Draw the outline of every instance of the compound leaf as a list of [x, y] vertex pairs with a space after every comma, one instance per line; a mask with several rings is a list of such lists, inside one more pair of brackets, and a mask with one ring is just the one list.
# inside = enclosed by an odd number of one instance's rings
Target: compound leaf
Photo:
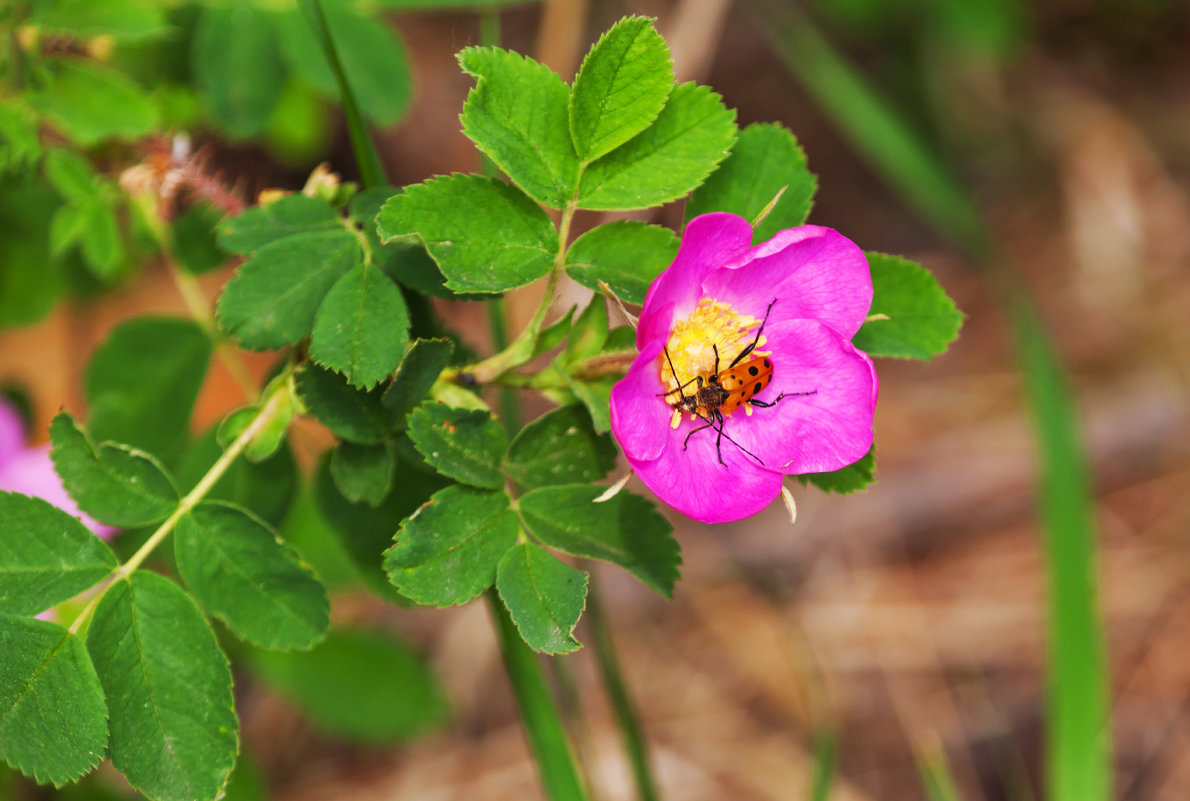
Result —
[[0, 613], [0, 732], [0, 758], [37, 781], [60, 785], [76, 780], [97, 765], [104, 756], [108, 738], [107, 713], [102, 687], [82, 641], [55, 623]]
[[211, 614], [224, 621], [235, 635], [260, 647], [285, 650], [310, 648], [323, 637], [329, 624], [329, 603], [325, 589], [294, 549], [282, 542], [268, 525], [241, 508], [221, 502], [202, 502], [181, 518], [173, 537], [179, 575], [200, 604]]
[[236, 760], [238, 722], [233, 707], [232, 678], [227, 659], [216, 642], [215, 634], [192, 599], [180, 587], [157, 573], [142, 570], [110, 587], [95, 611], [86, 642], [109, 705], [111, 734], [109, 755], [112, 763], [132, 785], [156, 801], [214, 801], [221, 792]]

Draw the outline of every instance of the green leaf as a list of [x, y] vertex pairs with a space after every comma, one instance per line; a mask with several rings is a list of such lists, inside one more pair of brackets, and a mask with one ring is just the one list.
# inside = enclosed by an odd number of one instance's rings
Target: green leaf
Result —
[[595, 431], [601, 433], [610, 431], [610, 392], [617, 379], [607, 377], [585, 380], [581, 380], [566, 374], [568, 386], [590, 414]]
[[566, 565], [533, 543], [523, 543], [508, 550], [500, 560], [497, 572], [496, 586], [500, 597], [526, 643], [535, 650], [552, 654], [568, 653], [582, 647], [572, 634], [585, 606], [588, 578], [586, 573]]
[[4, 244], [0, 249], [0, 327], [29, 325], [45, 317], [65, 290], [66, 284], [63, 267], [53, 260], [50, 250], [50, 222], [61, 200], [43, 183], [0, 177], [0, 239]]
[[413, 412], [408, 419], [408, 435], [418, 450], [433, 467], [445, 475], [467, 484], [493, 489], [500, 489], [505, 482], [499, 465], [509, 442], [506, 431], [488, 412], [458, 409], [437, 403], [427, 403]]
[[395, 462], [392, 454], [385, 444], [361, 445], [349, 442], [341, 442], [331, 451], [330, 470], [336, 486], [345, 498], [354, 503], [365, 503], [376, 508], [384, 501], [392, 484], [394, 474]]
[[[243, 459], [234, 460], [224, 474], [206, 495], [207, 500], [224, 500], [247, 508], [276, 527], [284, 520], [297, 491], [297, 467], [291, 448], [284, 441], [271, 457], [257, 463]], [[178, 487], [188, 493], [223, 453], [217, 441], [216, 427], [211, 427], [186, 450], [177, 467]]]
[[432, 386], [449, 362], [454, 349], [452, 341], [445, 339], [419, 339], [408, 345], [392, 382], [386, 390], [382, 399], [385, 406], [392, 409], [398, 421], [403, 421], [408, 414], [427, 397]]
[[736, 137], [735, 112], [724, 107], [718, 95], [705, 87], [687, 83], [675, 87], [661, 113], [652, 125], [623, 145], [587, 166], [580, 180], [578, 203], [581, 208], [600, 210], [621, 210], [645, 208], [662, 204], [684, 196], [699, 185], [727, 155]]
[[126, 255], [116, 209], [113, 203], [105, 197], [98, 195], [78, 206], [80, 233], [79, 237], [83, 259], [92, 274], [101, 281], [109, 282], [117, 278], [125, 264]]
[[121, 73], [93, 60], [77, 58], [49, 60], [50, 80], [46, 88], [31, 97], [32, 104], [69, 138], [80, 146], [89, 148], [106, 139], [113, 138], [128, 141], [141, 138], [153, 130], [158, 120], [156, 107], [142, 89]]
[[310, 648], [322, 638], [329, 624], [329, 602], [324, 587], [294, 550], [282, 542], [268, 525], [241, 508], [220, 502], [202, 502], [179, 520], [174, 536], [178, 572], [190, 591], [207, 612], [224, 621], [235, 635], [260, 647], [285, 650]]
[[131, 527], [152, 524], [165, 519], [177, 505], [178, 495], [169, 477], [157, 461], [147, 454], [116, 443], [104, 443], [96, 447], [68, 413], [60, 412], [50, 424], [50, 437], [53, 448], [51, 454], [56, 470], [68, 492], [82, 510], [99, 521], [116, 527]]
[[225, 218], [219, 225], [218, 245], [228, 251], [246, 255], [265, 245], [295, 234], [343, 230], [337, 213], [323, 200], [301, 194], [291, 194], [262, 206], [250, 207], [235, 217]]
[[[273, 456], [284, 442], [288, 427], [296, 410], [292, 393], [286, 392], [281, 395], [269, 419], [249, 440], [243, 451], [245, 458], [251, 462], [261, 462]], [[228, 414], [218, 426], [216, 437], [221, 448], [225, 450], [246, 431], [261, 413], [262, 407], [258, 405], [240, 407]], [[271, 395], [270, 389], [266, 389], [261, 395]]]
[[847, 494], [864, 489], [875, 480], [875, 451], [874, 446], [867, 454], [854, 463], [836, 471], [798, 475], [797, 479], [803, 484], [811, 484], [826, 492], [833, 492]]
[[448, 712], [448, 699], [432, 668], [413, 648], [387, 631], [335, 627], [319, 646], [305, 653], [251, 652], [247, 665], [260, 679], [283, 694], [307, 715], [315, 727], [333, 737], [377, 746], [411, 740], [444, 722]]
[[607, 306], [601, 294], [596, 294], [574, 323], [569, 333], [567, 346], [560, 360], [568, 365], [577, 364], [599, 353], [607, 338], [609, 331]]
[[119, 40], [136, 40], [160, 34], [168, 30], [160, 5], [139, 0], [105, 0], [101, 4], [90, 0], [56, 0], [52, 3], [34, 3], [32, 18], [40, 26], [42, 34], [63, 34], [86, 39], [99, 36], [110, 36]]
[[468, 96], [461, 117], [464, 133], [527, 194], [547, 206], [562, 208], [573, 196], [578, 183], [579, 165], [570, 136], [568, 118], [569, 89], [564, 81], [548, 67], [520, 54], [494, 47], [471, 47], [459, 52], [458, 59], [464, 71], [478, 79]]
[[369, 389], [393, 373], [401, 359], [408, 337], [409, 318], [402, 293], [379, 268], [371, 264], [358, 264], [336, 282], [319, 308], [311, 339], [310, 356], [317, 363], [343, 374], [353, 386]]
[[533, 355], [537, 356], [550, 350], [560, 344], [570, 331], [577, 306], [572, 306], [567, 313], [540, 331], [533, 349]]
[[686, 205], [686, 220], [700, 214], [717, 211], [732, 212], [752, 222], [784, 188], [779, 200], [753, 232], [753, 242], [760, 242], [771, 238], [777, 231], [802, 225], [808, 217], [817, 187], [817, 178], [808, 168], [806, 155], [791, 132], [778, 123], [751, 124], [743, 129], [728, 158], [691, 196]]
[[228, 253], [218, 245], [215, 236], [215, 231], [223, 215], [211, 205], [199, 202], [192, 205], [184, 212], [175, 218], [172, 224], [173, 246], [173, 253], [179, 266], [192, 275], [201, 275], [221, 267], [229, 258]]
[[201, 8], [195, 28], [191, 52], [191, 67], [194, 83], [207, 99], [213, 119], [234, 138], [247, 138], [262, 134], [280, 98], [287, 77], [278, 50], [276, 28], [272, 14], [252, 5], [238, 4], [223, 7], [208, 5]]
[[626, 303], [643, 304], [649, 285], [676, 257], [681, 240], [669, 229], [636, 221], [615, 221], [589, 230], [573, 242], [566, 254], [566, 272], [577, 282], [598, 292], [598, 281], [602, 280]]
[[545, 545], [576, 556], [599, 559], [615, 563], [630, 571], [648, 587], [668, 598], [672, 596], [673, 587], [680, 574], [681, 556], [679, 545], [672, 535], [672, 527], [650, 501], [623, 491], [605, 502], [594, 503], [605, 488], [591, 485], [570, 485], [531, 490], [519, 499], [518, 506], [524, 524], [531, 535]]
[[914, 262], [899, 257], [870, 252], [867, 256], [871, 269], [874, 294], [869, 316], [882, 316], [867, 320], [853, 339], [854, 345], [872, 356], [886, 356], [927, 360], [944, 352], [957, 335], [964, 317], [930, 272]]
[[40, 116], [30, 105], [17, 98], [8, 98], [0, 108], [0, 174], [8, 170], [16, 172], [32, 169], [42, 157], [43, 151], [39, 136]]
[[575, 150], [582, 161], [590, 162], [622, 145], [654, 122], [665, 105], [674, 83], [673, 67], [665, 40], [658, 34], [649, 18], [629, 17], [619, 21], [603, 35], [587, 54], [575, 79], [569, 102], [569, 123]]
[[78, 203], [93, 199], [100, 191], [100, 179], [88, 161], [80, 153], [62, 148], [53, 148], [47, 153], [44, 163], [45, 177], [53, 188], [67, 201]]
[[465, 297], [445, 287], [445, 278], [438, 266], [423, 246], [417, 242], [399, 240], [382, 245], [376, 229], [376, 218], [385, 202], [400, 191], [389, 187], [377, 187], [364, 190], [352, 199], [349, 209], [351, 219], [359, 224], [363, 229], [377, 263], [391, 279], [424, 295], [452, 299]]
[[516, 543], [519, 527], [516, 517], [509, 507], [509, 498], [504, 492], [479, 490], [455, 485], [441, 490], [402, 523], [394, 538], [394, 545], [384, 554], [384, 566], [392, 583], [403, 595], [420, 603], [441, 607], [464, 603], [487, 589], [495, 581], [497, 565], [502, 555]]
[[113, 765], [133, 786], [156, 801], [213, 801], [220, 794], [236, 759], [238, 722], [233, 707], [231, 671], [212, 630], [193, 600], [174, 583], [155, 573], [137, 570], [128, 581], [119, 581], [110, 587], [95, 611], [86, 642], [109, 705], [111, 737], [109, 755]]
[[110, 548], [75, 517], [40, 499], [14, 493], [0, 492], [0, 612], [23, 614], [38, 613], [87, 589], [106, 577], [119, 563]]
[[341, 439], [365, 444], [382, 442], [396, 426], [397, 415], [382, 404], [383, 392], [378, 388], [365, 392], [349, 385], [344, 377], [307, 363], [297, 370], [295, 382], [298, 394], [308, 410]]
[[38, 782], [49, 782], [58, 786], [76, 780], [101, 762], [107, 746], [107, 711], [100, 682], [82, 641], [54, 623], [0, 613], [0, 732], [0, 758]]
[[[409, 61], [403, 45], [392, 27], [379, 20], [360, 13], [347, 3], [323, 3], [326, 22], [347, 79], [361, 109], [371, 121], [384, 125], [395, 122], [406, 110], [412, 97], [412, 79]], [[331, 100], [339, 100], [339, 89], [321, 46], [314, 36], [305, 17], [296, 9], [277, 16], [281, 51], [293, 73]]]
[[[392, 545], [395, 523], [412, 514], [436, 492], [445, 486], [446, 480], [419, 462], [415, 463], [404, 455], [398, 460], [396, 472], [401, 480], [395, 481], [380, 506], [373, 507], [365, 503], [354, 503], [344, 497], [331, 473], [330, 466], [331, 457], [328, 453], [320, 462], [314, 480], [317, 504], [323, 518], [370, 588], [389, 600], [401, 600], [383, 568], [383, 552]], [[412, 448], [407, 446], [414, 459], [420, 458]]]
[[511, 478], [524, 487], [541, 487], [562, 484], [596, 481], [606, 475], [615, 465], [617, 450], [609, 435], [595, 433], [589, 415], [581, 406], [572, 405], [553, 410], [523, 428], [510, 445], [504, 460], [504, 469]]
[[379, 234], [384, 242], [400, 237], [416, 237], [426, 248], [446, 277], [449, 289], [466, 292], [498, 292], [528, 284], [550, 271], [558, 248], [557, 232], [545, 211], [518, 189], [495, 178], [456, 174], [409, 187], [386, 202], [377, 219]]
[[190, 417], [206, 374], [212, 351], [212, 344], [206, 332], [193, 322], [180, 318], [140, 317], [118, 325], [92, 354], [84, 376], [84, 393], [89, 409], [88, 424], [92, 435], [99, 440], [113, 440], [146, 450], [168, 460], [176, 456], [188, 438]]
[[272, 349], [295, 343], [309, 336], [313, 328], [317, 310], [334, 284], [361, 260], [358, 241], [350, 232], [342, 229], [294, 234], [256, 249], [225, 287], [216, 308], [219, 326], [245, 348], [259, 350]]

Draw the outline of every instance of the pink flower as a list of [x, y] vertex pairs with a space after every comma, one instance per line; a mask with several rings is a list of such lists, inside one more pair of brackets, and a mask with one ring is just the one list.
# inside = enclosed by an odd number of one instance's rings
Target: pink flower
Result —
[[736, 215], [713, 212], [688, 222], [676, 260], [651, 284], [637, 329], [638, 358], [611, 393], [611, 427], [634, 471], [661, 500], [696, 520], [709, 523], [739, 520], [763, 509], [779, 494], [784, 475], [834, 471], [861, 459], [871, 447], [878, 380], [871, 359], [849, 341], [864, 322], [873, 296], [868, 262], [858, 246], [833, 230], [814, 225], [787, 229], [753, 248], [750, 223]]
[[92, 519], [80, 511], [77, 505], [65, 490], [52, 464], [49, 446], [27, 447], [24, 442], [24, 431], [19, 415], [7, 402], [0, 398], [0, 490], [9, 491], [40, 498], [76, 517], [100, 537], [108, 540], [116, 530]]

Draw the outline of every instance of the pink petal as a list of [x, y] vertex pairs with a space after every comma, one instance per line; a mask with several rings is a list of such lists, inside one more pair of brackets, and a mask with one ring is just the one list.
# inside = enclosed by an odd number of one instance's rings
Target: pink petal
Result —
[[[729, 213], [709, 213], [692, 218], [686, 225], [679, 251], [671, 265], [654, 280], [647, 293], [640, 320], [637, 344], [642, 351], [645, 345], [644, 332], [658, 326], [669, 331], [674, 318], [687, 316], [702, 297], [700, 287], [706, 276], [719, 267], [738, 260], [747, 253], [752, 240], [752, 228], [744, 218]], [[665, 308], [672, 303], [671, 312], [666, 316]]]
[[654, 460], [628, 459], [635, 472], [660, 500], [691, 518], [706, 523], [715, 523], [739, 520], [761, 511], [780, 493], [782, 475], [759, 466], [737, 447], [726, 440], [722, 442], [723, 465], [719, 464], [716, 449], [717, 434], [709, 429], [695, 433], [684, 451], [681, 443], [695, 424], [686, 421], [676, 430], [670, 430], [662, 453]]
[[612, 431], [627, 457], [645, 460], [655, 459], [662, 451], [668, 433], [672, 410], [663, 396], [665, 388], [661, 381], [658, 360], [664, 344], [663, 340], [655, 339], [637, 356], [625, 377], [613, 386], [610, 398], [610, 415]]
[[81, 512], [75, 502], [67, 493], [54, 469], [49, 453], [49, 445], [36, 448], [29, 448], [20, 451], [0, 466], [0, 489], [40, 498], [76, 517], [101, 538], [108, 539], [117, 530], [99, 523]]
[[873, 290], [868, 262], [860, 248], [832, 229], [808, 225], [778, 232], [772, 239], [751, 249], [743, 259], [708, 276], [702, 286], [705, 295], [728, 303], [741, 312], [760, 317], [772, 300], [777, 299], [770, 321], [798, 318], [814, 319], [826, 323], [848, 339], [860, 328], [870, 308]]
[[0, 466], [4, 463], [23, 447], [25, 436], [24, 428], [22, 420], [16, 409], [4, 399], [0, 398]]
[[783, 398], [774, 408], [755, 408], [751, 418], [739, 411], [732, 413], [724, 430], [760, 457], [767, 468], [789, 474], [835, 471], [856, 461], [868, 452], [873, 442], [873, 418], [879, 382], [870, 358], [827, 325], [810, 319], [783, 322], [766, 328], [766, 350], [772, 351], [773, 375], [771, 383], [756, 398], [770, 403], [781, 393], [812, 392], [816, 394]]

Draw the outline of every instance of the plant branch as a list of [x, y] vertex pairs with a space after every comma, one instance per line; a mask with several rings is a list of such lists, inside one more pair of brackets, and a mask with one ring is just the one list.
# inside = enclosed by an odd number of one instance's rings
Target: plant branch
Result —
[[588, 801], [589, 796], [582, 782], [560, 715], [551, 695], [536, 656], [525, 643], [495, 590], [489, 590], [487, 595], [508, 676], [518, 704], [531, 750], [537, 763], [547, 797], [553, 801]]
[[128, 578], [172, 531], [182, 517], [202, 501], [248, 444], [270, 423], [273, 417], [283, 406], [284, 395], [291, 391], [289, 379], [294, 371], [291, 364], [283, 374], [286, 380], [276, 381], [271, 392], [263, 401], [260, 411], [232, 443], [189, 493], [182, 498], [172, 514], [167, 518], [126, 563], [119, 566], [110, 574], [103, 589], [95, 595], [71, 625], [70, 633], [75, 634], [91, 616], [107, 589], [116, 581]]

